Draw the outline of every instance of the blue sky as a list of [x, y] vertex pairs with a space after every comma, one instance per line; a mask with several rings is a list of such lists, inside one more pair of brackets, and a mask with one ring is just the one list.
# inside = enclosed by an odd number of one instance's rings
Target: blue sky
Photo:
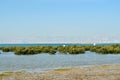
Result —
[[0, 0], [0, 30], [1, 28], [0, 35], [0, 42], [42, 42], [69, 42], [88, 42], [107, 41], [116, 41], [120, 42], [120, 15], [120, 0]]

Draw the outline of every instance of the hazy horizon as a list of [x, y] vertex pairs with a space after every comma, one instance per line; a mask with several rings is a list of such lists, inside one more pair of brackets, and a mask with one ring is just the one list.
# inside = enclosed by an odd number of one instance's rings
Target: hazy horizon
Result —
[[119, 43], [120, 41], [120, 35], [119, 37], [120, 31], [120, 4], [119, 6], [120, 2], [119, 0], [0, 0], [0, 12], [1, 10], [0, 17], [0, 30], [1, 28], [0, 35], [0, 43], [90, 43], [97, 42], [106, 43], [104, 42], [113, 43]]

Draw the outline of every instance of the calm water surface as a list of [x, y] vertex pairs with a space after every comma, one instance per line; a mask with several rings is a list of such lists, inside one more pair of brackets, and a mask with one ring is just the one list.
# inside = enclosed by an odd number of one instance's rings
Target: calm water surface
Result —
[[79, 67], [83, 66], [98, 65], [111, 64], [109, 65], [113, 64], [112, 65], [116, 64], [120, 64], [120, 54], [117, 55], [113, 54], [101, 55], [103, 54], [98, 54], [91, 52], [86, 52], [85, 54], [73, 55], [66, 54], [65, 56], [65, 54], [61, 54], [57, 53], [56, 55], [50, 55], [46, 53], [42, 54], [32, 55], [15, 55], [11, 52], [6, 52], [8, 53], [4, 53], [0, 54], [0, 73], [4, 72], [15, 71], [38, 71], [51, 70], [56, 68], [71, 67]]
[[[93, 46], [93, 43], [89, 44], [79, 44], [75, 43], [77, 44], [73, 43], [69, 43], [63, 44], [65, 43], [58, 44], [54, 43], [56, 44], [50, 43], [52, 44], [0, 44], [0, 47], [4, 47], [15, 46], [26, 46], [24, 47], [29, 46], [64, 46], [62, 45], [71, 46], [75, 46], [73, 45], [82, 46]], [[96, 45], [100, 46], [104, 45], [108, 45], [119, 44], [120, 46], [120, 43], [97, 43]]]

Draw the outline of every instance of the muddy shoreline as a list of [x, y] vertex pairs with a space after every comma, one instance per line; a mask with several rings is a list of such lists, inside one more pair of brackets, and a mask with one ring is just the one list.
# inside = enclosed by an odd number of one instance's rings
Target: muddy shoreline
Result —
[[91, 66], [87, 67], [73, 68], [66, 68], [56, 69], [52, 71], [38, 72], [30, 72], [32, 73], [28, 72], [8, 72], [1, 74], [0, 75], [0, 80], [120, 80], [120, 65], [103, 65], [101, 66]]

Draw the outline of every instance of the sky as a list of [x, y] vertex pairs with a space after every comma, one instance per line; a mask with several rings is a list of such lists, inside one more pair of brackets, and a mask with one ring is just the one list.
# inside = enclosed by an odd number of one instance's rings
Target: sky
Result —
[[0, 0], [0, 43], [79, 43], [83, 42], [87, 43], [92, 42], [120, 42], [120, 14], [120, 0]]

